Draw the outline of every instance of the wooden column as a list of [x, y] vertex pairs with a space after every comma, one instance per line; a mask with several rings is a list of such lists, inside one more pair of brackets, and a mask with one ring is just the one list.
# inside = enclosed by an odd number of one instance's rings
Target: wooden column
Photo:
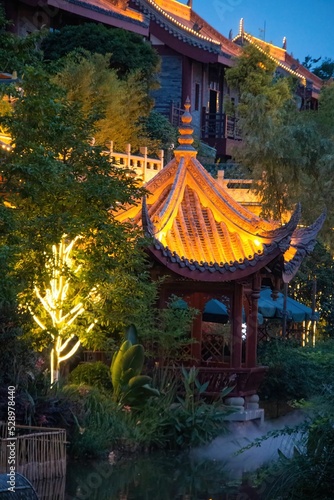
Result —
[[194, 364], [200, 365], [201, 361], [202, 339], [202, 315], [204, 304], [205, 299], [202, 293], [194, 293], [189, 296], [188, 302], [189, 306], [195, 308], [199, 310], [199, 314], [195, 318], [192, 325], [192, 337], [195, 341], [191, 346], [191, 355], [194, 361]]
[[246, 352], [246, 366], [249, 368], [255, 367], [257, 360], [257, 339], [258, 317], [258, 300], [260, 296], [261, 282], [261, 276], [258, 274], [254, 276], [252, 283], [251, 300], [250, 306], [249, 315], [247, 319], [247, 329]]
[[232, 351], [231, 366], [234, 368], [240, 368], [242, 361], [242, 311], [243, 289], [242, 285], [236, 283], [233, 295], [232, 314]]

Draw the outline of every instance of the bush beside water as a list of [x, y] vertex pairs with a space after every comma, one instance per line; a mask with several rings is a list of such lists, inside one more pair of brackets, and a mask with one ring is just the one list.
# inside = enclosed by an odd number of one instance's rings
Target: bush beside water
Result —
[[188, 371], [183, 369], [182, 378], [185, 389], [183, 398], [177, 395], [177, 381], [174, 374], [161, 378], [160, 396], [148, 399], [145, 404], [138, 407], [132, 407], [116, 401], [111, 395], [88, 386], [66, 386], [62, 391], [73, 405], [73, 413], [75, 417], [75, 428], [70, 437], [70, 454], [77, 457], [86, 456], [95, 456], [108, 451], [117, 450], [124, 452], [146, 451], [160, 449], [168, 449], [172, 450], [183, 449], [208, 443], [226, 431], [225, 417], [232, 410], [223, 405], [222, 399], [212, 404], [208, 404], [200, 398], [200, 393], [206, 388], [198, 383], [196, 370], [193, 368]]
[[260, 399], [278, 402], [307, 399], [318, 394], [326, 384], [334, 385], [334, 340], [330, 340], [319, 342], [313, 347], [302, 347], [293, 341], [279, 340], [275, 340], [260, 345], [258, 353], [258, 360], [259, 364], [268, 366], [269, 370], [260, 389]]
[[[333, 498], [332, 481], [334, 474], [334, 407], [333, 403], [334, 391], [334, 339], [325, 341], [317, 343], [315, 347], [301, 347], [285, 341], [271, 342], [260, 349], [260, 360], [269, 366], [268, 375], [262, 386], [262, 395], [273, 401], [281, 402], [290, 400], [292, 405], [302, 410], [305, 414], [305, 423], [297, 428], [301, 439], [299, 446], [295, 447], [293, 455], [289, 458], [280, 452], [278, 462], [261, 471], [257, 471], [257, 475], [260, 480], [263, 500], [329, 500]], [[276, 434], [289, 437], [295, 430], [289, 427]]]

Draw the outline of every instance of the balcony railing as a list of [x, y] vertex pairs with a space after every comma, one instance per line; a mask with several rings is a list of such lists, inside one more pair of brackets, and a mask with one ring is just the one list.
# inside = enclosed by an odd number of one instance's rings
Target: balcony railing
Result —
[[[203, 107], [201, 129], [201, 140], [216, 139], [228, 139], [241, 140], [241, 131], [238, 122], [238, 118], [222, 113], [208, 113]], [[179, 104], [172, 102], [170, 109], [170, 121], [173, 126], [177, 127], [181, 125], [181, 117], [185, 111]]]
[[207, 113], [204, 109], [202, 116], [202, 140], [206, 140], [211, 138], [218, 139], [228, 139], [241, 140], [241, 133], [240, 128], [238, 125], [238, 118], [228, 115], [224, 113]]

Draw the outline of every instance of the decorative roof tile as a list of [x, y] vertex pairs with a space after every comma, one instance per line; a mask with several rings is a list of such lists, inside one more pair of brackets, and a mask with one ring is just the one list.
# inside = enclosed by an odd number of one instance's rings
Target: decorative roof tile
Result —
[[108, 2], [104, 0], [63, 0], [63, 2], [79, 6], [89, 10], [97, 12], [110, 17], [124, 21], [130, 22], [133, 24], [145, 27], [148, 27], [148, 20], [144, 18], [140, 20], [135, 18], [131, 13], [135, 14], [135, 12], [131, 10], [124, 10], [124, 13]]
[[208, 52], [223, 56], [228, 59], [230, 59], [238, 54], [240, 49], [228, 39], [218, 32], [199, 16], [190, 8], [185, 5], [181, 6], [187, 9], [188, 15], [181, 17], [179, 12], [174, 12], [173, 7], [175, 4], [174, 0], [168, 0], [168, 2], [161, 2], [153, 0], [132, 0], [152, 21], [162, 27], [175, 37], [188, 44]]
[[151, 237], [153, 242], [151, 249], [156, 257], [176, 272], [187, 270], [197, 274], [220, 275], [226, 279], [237, 272], [245, 277], [280, 256], [286, 255], [284, 271], [286, 276], [292, 275], [299, 266], [304, 255], [313, 248], [316, 236], [324, 220], [324, 215], [320, 217], [316, 223], [308, 228], [296, 229], [301, 213], [300, 205], [297, 206], [288, 223], [282, 226], [278, 222], [267, 221], [253, 214], [233, 200], [225, 189], [218, 184], [204, 168], [196, 158], [196, 151], [192, 145], [191, 116], [189, 112], [190, 105], [187, 101], [180, 129], [179, 145], [175, 152], [175, 158], [146, 185], [149, 194], [143, 199], [142, 207], [132, 207], [117, 216], [120, 221], [132, 220], [134, 224], [142, 226], [147, 236]]
[[321, 229], [326, 217], [326, 212], [323, 212], [317, 220], [310, 226], [296, 229], [292, 235], [291, 244], [284, 255], [284, 261], [283, 281], [287, 283], [291, 281], [296, 274], [304, 258], [312, 252], [316, 243], [317, 234]]

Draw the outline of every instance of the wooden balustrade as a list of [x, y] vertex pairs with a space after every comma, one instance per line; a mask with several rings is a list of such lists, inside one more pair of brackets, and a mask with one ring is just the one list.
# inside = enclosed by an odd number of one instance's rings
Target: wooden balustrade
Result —
[[201, 383], [209, 382], [205, 395], [217, 397], [225, 387], [231, 387], [232, 389], [230, 396], [244, 396], [254, 394], [256, 393], [260, 385], [267, 370], [267, 367], [260, 366], [252, 368], [229, 368], [221, 366], [209, 367], [200, 366], [198, 376]]
[[204, 109], [202, 116], [202, 135], [201, 139], [206, 140], [211, 138], [222, 139], [228, 139], [241, 140], [241, 133], [240, 128], [238, 125], [238, 119], [235, 117], [227, 115], [224, 113], [207, 113]]

